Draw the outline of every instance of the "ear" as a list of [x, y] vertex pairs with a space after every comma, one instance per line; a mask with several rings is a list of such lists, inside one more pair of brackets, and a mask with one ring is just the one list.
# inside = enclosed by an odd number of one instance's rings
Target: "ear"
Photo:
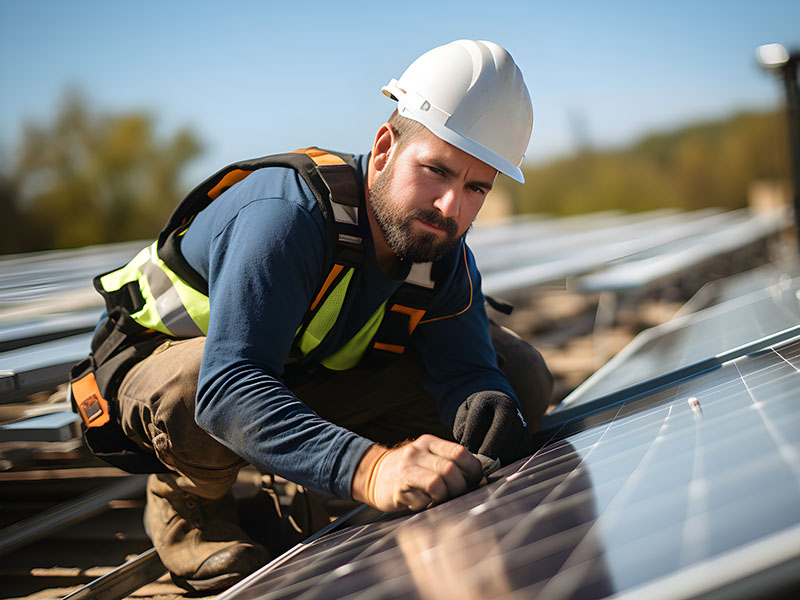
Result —
[[394, 132], [392, 128], [388, 123], [384, 123], [377, 132], [373, 145], [372, 152], [372, 159], [376, 172], [382, 171], [388, 163], [392, 153], [395, 149], [396, 141]]

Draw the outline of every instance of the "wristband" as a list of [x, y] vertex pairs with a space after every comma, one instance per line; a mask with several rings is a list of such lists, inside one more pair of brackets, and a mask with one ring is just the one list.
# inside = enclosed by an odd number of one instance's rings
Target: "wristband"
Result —
[[380, 465], [389, 453], [391, 450], [385, 450], [375, 461], [372, 465], [367, 479], [367, 483], [365, 493], [368, 503], [374, 507], [377, 507], [376, 497], [377, 479], [378, 472]]

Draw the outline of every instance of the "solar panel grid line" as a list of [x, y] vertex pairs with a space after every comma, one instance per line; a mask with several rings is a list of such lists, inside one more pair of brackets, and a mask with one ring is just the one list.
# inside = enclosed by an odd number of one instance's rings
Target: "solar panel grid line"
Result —
[[[288, 580], [290, 581], [296, 577], [291, 573], [294, 567], [303, 567], [305, 560], [309, 560], [308, 565], [312, 567], [315, 572], [326, 574], [327, 572], [325, 560], [321, 560], [317, 557], [304, 559], [302, 556], [293, 563], [293, 568], [285, 568], [281, 574], [281, 569], [273, 571], [273, 576], [289, 575]], [[348, 547], [346, 539], [339, 542], [340, 546], [335, 556], [329, 557], [330, 563], [337, 566], [345, 560], [349, 562], [358, 560], [359, 556], [363, 550], [353, 546]], [[372, 532], [359, 537], [359, 544], [369, 543], [372, 541], [380, 541], [387, 533], [385, 530], [378, 533]]]
[[[528, 542], [511, 551], [501, 555], [504, 567], [513, 579], [527, 580], [522, 589], [531, 581], [537, 587], [544, 583], [540, 590], [546, 589], [547, 583], [557, 579], [566, 573], [570, 573], [570, 577], [578, 577], [574, 582], [576, 588], [582, 585], [581, 579], [585, 573], [578, 575], [573, 569], [581, 565], [590, 566], [603, 558], [598, 542], [594, 535], [592, 524], [587, 515], [586, 521], [563, 531], [555, 532], [545, 537], [534, 537]], [[587, 560], [574, 560], [575, 548], [588, 547], [594, 548], [588, 554]], [[538, 574], [523, 573], [529, 569]], [[543, 550], [550, 544], [548, 551]], [[481, 568], [482, 564], [474, 567]]]
[[[595, 532], [599, 534], [601, 529], [613, 529], [618, 521], [625, 513], [618, 508], [627, 506], [630, 497], [638, 482], [642, 468], [645, 468], [651, 459], [653, 449], [659, 432], [646, 446], [644, 453], [637, 452], [638, 458], [632, 472], [616, 490], [611, 500], [602, 508], [586, 537]], [[585, 550], [585, 537], [575, 548], [565, 563], [565, 567], [584, 563], [594, 556]], [[575, 590], [571, 590], [571, 592], [557, 597], [570, 597]], [[670, 409], [664, 422], [669, 419]], [[594, 449], [585, 457], [586, 460]], [[598, 444], [602, 444], [602, 440], [598, 440]], [[663, 431], [664, 425], [658, 430]]]
[[[624, 550], [627, 544], [640, 540], [643, 536], [668, 531], [681, 536], [683, 541], [673, 546], [681, 552], [674, 553], [681, 563], [689, 562], [688, 554], [697, 554], [696, 550], [702, 550], [701, 555], [706, 556], [710, 547], [694, 547], [693, 551], [687, 548], [688, 543], [694, 544], [695, 538], [687, 539], [685, 525], [693, 516], [700, 519], [693, 524], [708, 525], [702, 521], [708, 516], [709, 511], [700, 510], [706, 508], [719, 512], [715, 518], [728, 512], [735, 516], [741, 516], [739, 503], [747, 507], [751, 506], [751, 498], [743, 497], [720, 503], [703, 502], [705, 507], [696, 504], [698, 499], [708, 500], [707, 484], [695, 485], [698, 481], [694, 480], [680, 488], [664, 486], [664, 492], [659, 492], [658, 497], [641, 499], [613, 510], [608, 509], [599, 516], [603, 528], [620, 550]], [[764, 461], [757, 460], [743, 465], [739, 474], [728, 473], [724, 476], [713, 478], [714, 484], [724, 488], [726, 483], [738, 483], [744, 475], [759, 475], [758, 471], [764, 467]], [[688, 510], [685, 515], [679, 510], [672, 510], [670, 514], [653, 517], [654, 511], [672, 508], [682, 505]], [[624, 520], [624, 527], [617, 527], [612, 518]], [[780, 498], [777, 504], [785, 501]]]
[[[404, 566], [402, 558], [402, 549], [395, 542], [394, 535], [390, 535], [372, 544], [368, 544], [357, 556], [354, 562], [346, 563], [327, 573], [317, 582], [314, 589], [309, 591], [308, 595], [299, 597], [318, 598], [324, 598], [330, 594], [334, 594], [339, 597], [344, 598], [351, 594], [376, 586], [384, 588], [388, 585], [393, 585], [392, 580], [404, 575], [400, 570]], [[363, 580], [358, 581], [350, 575], [354, 572], [360, 572]], [[380, 594], [385, 596], [384, 589], [379, 589]]]
[[[631, 529], [635, 529], [636, 527], [630, 523], [630, 511], [628, 510], [626, 512], [626, 516], [628, 521], [627, 525], [631, 527]], [[661, 530], [662, 532], [669, 533], [669, 531], [667, 530]], [[635, 551], [632, 555], [634, 558], [637, 554]], [[601, 518], [605, 517], [607, 515], [602, 515]], [[644, 514], [642, 516], [646, 517], [648, 515]], [[608, 525], [607, 521], [605, 522], [606, 526]], [[629, 509], [631, 507], [626, 507]], [[624, 550], [624, 545], [623, 548]]]
[[[569, 494], [564, 497], [558, 495], [557, 488], [553, 488], [548, 496], [540, 500], [534, 496], [532, 503], [535, 502], [537, 510], [520, 517], [508, 518], [517, 527], [506, 527], [498, 530], [503, 534], [496, 546], [496, 553], [505, 554], [526, 546], [525, 540], [531, 530], [535, 527], [539, 527], [537, 545], [546, 540], [554, 542], [554, 537], [563, 532], [560, 530], [551, 532], [546, 526], [547, 522], [557, 519], [565, 513], [577, 509], [582, 509], [593, 503], [593, 498], [584, 491]], [[493, 531], [498, 532], [494, 527], [495, 521], [491, 522]], [[512, 511], [513, 505], [508, 505], [507, 509]], [[547, 547], [543, 545], [538, 549], [543, 549]], [[584, 471], [580, 476], [586, 476]], [[481, 523], [476, 518], [476, 524]], [[584, 523], [576, 523], [577, 526]]]
[[[370, 535], [365, 545], [363, 539], [359, 540], [362, 545], [347, 547], [347, 543], [341, 544], [334, 555], [322, 560], [317, 560], [311, 565], [312, 571], [303, 575], [310, 575], [310, 579], [305, 576], [300, 577], [296, 576], [288, 581], [289, 585], [270, 594], [266, 598], [296, 597], [295, 592], [310, 588], [309, 582], [313, 582], [313, 587], [321, 589], [327, 589], [334, 583], [341, 585], [341, 579], [347, 576], [350, 571], [356, 569], [368, 569], [372, 566], [379, 566], [385, 562], [392, 562], [398, 553], [398, 549], [390, 544], [392, 538], [391, 534], [384, 530], [383, 535]], [[392, 532], [400, 523], [392, 522], [387, 529]]]
[[[762, 402], [757, 399], [754, 393], [754, 389], [748, 384], [748, 379], [755, 380], [759, 372], [745, 374], [740, 371], [738, 364], [734, 363], [747, 391], [753, 402], [753, 406], [764, 424], [765, 429], [769, 432], [778, 447], [780, 454], [789, 459], [786, 461], [793, 470], [799, 485], [800, 483], [800, 454], [789, 444], [771, 419], [765, 413]], [[775, 352], [795, 373], [800, 373], [800, 370], [791, 363]], [[774, 378], [770, 377], [769, 383], [775, 384]]]
[[236, 584], [218, 596], [216, 600], [222, 600], [233, 596], [262, 578], [266, 571], [273, 572], [281, 568], [284, 564], [309, 547], [318, 543], [321, 538], [325, 537], [322, 543], [334, 543], [337, 538], [345, 537], [344, 539], [351, 537], [364, 526], [354, 526], [347, 530], [340, 530], [342, 524], [362, 511], [364, 507], [360, 506], [355, 508], [338, 519], [288, 550], [268, 563], [263, 567]]
[[[471, 597], [495, 597], [503, 590], [492, 587], [494, 582], [503, 580], [503, 569], [513, 569], [512, 558], [497, 544], [490, 546], [490, 552], [478, 554], [466, 552], [466, 559], [453, 561], [454, 550], [471, 547], [469, 539], [455, 536], [448, 540], [429, 536], [432, 540], [429, 544], [431, 551], [440, 550], [444, 545], [445, 551], [437, 553], [441, 558], [439, 567], [428, 573], [427, 581], [441, 581], [440, 575], [449, 573], [450, 577], [445, 577], [445, 581], [460, 581], [464, 578], [470, 581], [466, 589], [478, 592]], [[553, 556], [564, 549], [563, 542], [554, 541], [556, 536], [537, 540], [535, 554], [527, 554], [527, 566], [535, 568], [537, 561], [551, 561]], [[463, 595], [464, 589], [458, 585], [454, 591], [451, 584], [450, 592], [462, 592], [458, 596]], [[407, 530], [398, 530], [398, 535], [407, 534]], [[502, 540], [497, 531], [493, 528], [493, 533]], [[484, 531], [475, 531], [476, 536]], [[459, 568], [453, 568], [454, 561]], [[421, 597], [431, 597], [423, 593]], [[475, 574], [480, 581], [475, 581]], [[483, 546], [487, 541], [483, 539]], [[491, 568], [494, 564], [498, 568]]]
[[537, 589], [536, 598], [543, 600], [571, 598], [575, 598], [579, 589], [582, 587], [593, 566], [595, 566], [593, 561], [584, 561], [574, 564], [567, 564], [555, 575], [546, 581], [544, 585]]
[[258, 583], [263, 576], [262, 570], [259, 570], [218, 597], [227, 598], [233, 597], [246, 599], [251, 598], [257, 598], [261, 600], [283, 598], [293, 598], [317, 584], [327, 573], [322, 573], [315, 575], [305, 575], [301, 578], [281, 576], [271, 579], [271, 590], [264, 592]]
[[[535, 538], [526, 542], [524, 532], [521, 537], [513, 532], [502, 539], [500, 547], [507, 569], [512, 570], [516, 561], [521, 566], [535, 567], [537, 555], [548, 554], [542, 550], [548, 544], [559, 538], [569, 543], [560, 547], [561, 555], [554, 563], [551, 557], [544, 556], [550, 563], [544, 573], [555, 573], [556, 577], [565, 570], [569, 570], [570, 576], [566, 581], [571, 581], [575, 578], [576, 570], [566, 563], [573, 554], [570, 550], [591, 536], [591, 519], [594, 512], [591, 488], [584, 483], [578, 486], [579, 491], [568, 489], [576, 477], [584, 478], [586, 473], [575, 467], [563, 481], [553, 489], [547, 500], [535, 503], [537, 509], [522, 518], [515, 532], [537, 531]], [[577, 519], [583, 523], [564, 531], [557, 531], [550, 536], [546, 526], [559, 513], [569, 512], [579, 507], [583, 519]], [[525, 589], [530, 592], [535, 587], [540, 595], [548, 587], [540, 582]], [[599, 552], [593, 552], [592, 557], [596, 556]]]
[[[281, 589], [294, 591], [290, 586], [294, 585], [302, 588], [307, 586], [302, 581], [315, 582], [317, 578], [304, 576], [299, 583], [297, 572], [307, 566], [305, 562], [312, 563], [316, 570], [321, 571], [319, 577], [325, 576], [326, 572], [318, 556], [305, 557], [301, 554], [316, 546], [316, 539], [299, 545], [285, 555], [286, 559], [279, 562], [273, 561], [251, 577], [252, 581], [240, 583], [220, 597], [220, 600], [231, 596], [246, 584], [257, 583], [265, 571], [269, 571], [271, 577], [275, 577], [274, 584], [281, 583]], [[364, 526], [356, 526], [350, 530], [329, 534], [325, 544], [329, 546], [335, 545], [338, 551], [334, 559], [337, 563], [349, 556], [347, 550], [342, 548], [349, 539], [358, 536], [360, 532], [364, 530]], [[369, 537], [380, 537], [384, 532], [370, 532]], [[295, 559], [290, 566], [285, 565], [290, 559]]]
[[[505, 589], [504, 583], [494, 575], [503, 567], [483, 539], [475, 539], [477, 531], [470, 536], [459, 536], [451, 531], [440, 532], [432, 528], [418, 526], [398, 529], [396, 538], [404, 560], [408, 566], [408, 575], [397, 579], [397, 584], [404, 583], [406, 587], [405, 594], [415, 589], [419, 597], [426, 598], [436, 595], [437, 589], [447, 589], [456, 597], [474, 598], [496, 596]], [[482, 567], [479, 571], [471, 567], [480, 562]], [[392, 597], [389, 593], [381, 597]], [[461, 526], [467, 525], [462, 521]]]
[[682, 539], [678, 561], [680, 565], [692, 564], [706, 556], [710, 545], [710, 528], [707, 517], [710, 508], [706, 481], [707, 475], [707, 468], [701, 429], [696, 427], [691, 469], [690, 482], [687, 488], [688, 495], [686, 517], [682, 529], [681, 535]]
[[[758, 475], [757, 471], [764, 467], [757, 464], [757, 461], [752, 461], [754, 469], [753, 468], [754, 472], [752, 474], [754, 477]], [[752, 414], [752, 410], [742, 409], [736, 412], [732, 418], [736, 418], [736, 414]], [[741, 435], [737, 436], [739, 443], [746, 441], [746, 439]], [[745, 469], [749, 465], [745, 465], [739, 464], [739, 470]], [[749, 395], [755, 398], [754, 394], [755, 390], [751, 389]], [[746, 376], [741, 379], [743, 386], [746, 380]], [[748, 362], [752, 363], [756, 361], [754, 361], [752, 357]], [[738, 371], [738, 364], [734, 364], [734, 366]], [[760, 373], [756, 370], [752, 372], [758, 374]], [[774, 460], [770, 460], [769, 462], [774, 464]], [[772, 382], [774, 382], [774, 375], [771, 379]], [[769, 373], [763, 373], [766, 375], [772, 375]], [[795, 421], [797, 420], [797, 416], [795, 413]], [[788, 389], [791, 389], [791, 383]], [[741, 360], [737, 362], [742, 362]], [[793, 384], [796, 386], [796, 383]]]
[[800, 371], [800, 345], [791, 345], [785, 348], [774, 349], [775, 353], [796, 370]]

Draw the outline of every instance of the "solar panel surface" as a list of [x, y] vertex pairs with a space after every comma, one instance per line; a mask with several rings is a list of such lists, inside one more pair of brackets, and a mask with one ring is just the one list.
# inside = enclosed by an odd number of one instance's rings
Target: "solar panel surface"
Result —
[[[337, 531], [299, 547], [220, 597], [226, 599], [351, 598], [601, 598], [613, 594], [653, 597], [696, 597], [715, 589], [739, 585], [766, 568], [800, 562], [800, 340], [796, 339], [564, 424], [548, 436], [539, 452], [493, 474], [487, 486], [421, 513]], [[776, 586], [798, 586], [797, 571], [787, 570], [767, 583]]]
[[776, 281], [742, 297], [734, 298], [702, 311], [671, 321], [642, 333], [616, 357], [567, 397], [553, 414], [609, 395], [624, 396], [630, 387], [669, 374], [674, 374], [676, 378], [684, 377], [688, 368], [696, 365], [699, 371], [719, 364], [715, 359], [731, 351], [785, 331], [792, 336], [791, 329], [800, 325], [800, 279]]

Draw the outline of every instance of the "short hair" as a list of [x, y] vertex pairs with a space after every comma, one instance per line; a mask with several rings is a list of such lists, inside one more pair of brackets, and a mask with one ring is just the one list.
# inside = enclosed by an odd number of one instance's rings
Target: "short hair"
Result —
[[400, 115], [398, 111], [394, 110], [387, 122], [391, 127], [394, 133], [395, 141], [398, 145], [398, 149], [416, 137], [423, 131], [427, 131], [426, 127], [417, 121]]

